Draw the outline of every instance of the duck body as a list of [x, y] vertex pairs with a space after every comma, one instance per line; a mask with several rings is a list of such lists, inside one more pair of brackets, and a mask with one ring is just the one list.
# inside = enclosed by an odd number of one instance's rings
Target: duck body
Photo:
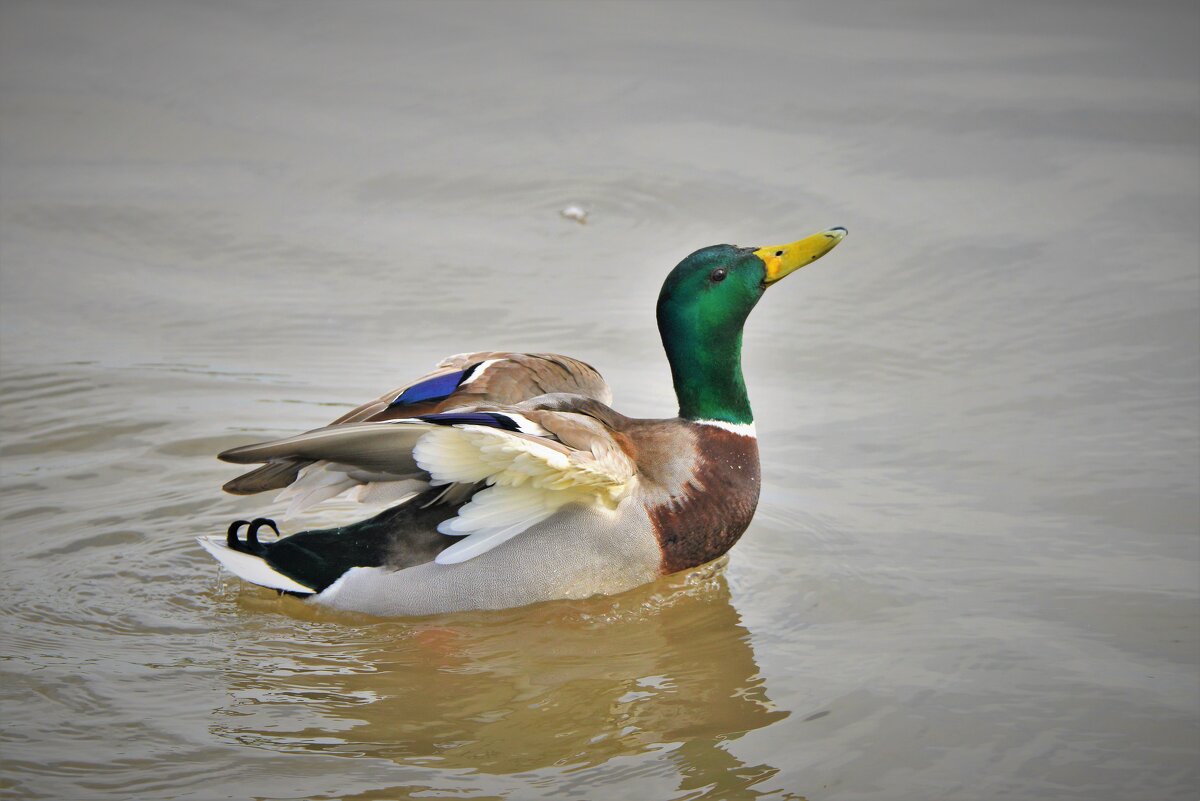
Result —
[[222, 452], [223, 461], [265, 464], [226, 484], [226, 491], [242, 494], [279, 489], [299, 507], [349, 492], [364, 500], [391, 499], [392, 505], [374, 517], [342, 527], [307, 531], [263, 543], [256, 534], [273, 520], [236, 521], [225, 536], [200, 537], [202, 546], [240, 578], [338, 609], [381, 615], [414, 615], [520, 606], [541, 601], [618, 593], [722, 556], [753, 520], [761, 483], [757, 441], [740, 370], [741, 325], [767, 285], [833, 249], [845, 229], [833, 229], [785, 247], [752, 249], [718, 246], [693, 253], [668, 278], [659, 301], [659, 323], [680, 402], [680, 418], [635, 420], [612, 410], [610, 389], [596, 370], [581, 361], [554, 354], [487, 352], [450, 357], [427, 376], [359, 407], [328, 426], [293, 437]]
[[[428, 551], [415, 555], [408, 548], [429, 530], [427, 522], [414, 518], [412, 527], [394, 528], [389, 536], [396, 550], [378, 567], [354, 567], [312, 600], [337, 608], [379, 615], [416, 615], [484, 608], [507, 608], [543, 601], [619, 593], [677, 571], [708, 562], [726, 552], [748, 527], [759, 497], [759, 471], [756, 439], [697, 424], [682, 452], [676, 431], [661, 439], [670, 453], [645, 453], [646, 459], [661, 455], [664, 483], [643, 477], [638, 492], [610, 510], [591, 504], [574, 504], [489, 551], [460, 564], [440, 564], [428, 558]], [[736, 473], [736, 482], [717, 481], [708, 489], [688, 477], [696, 461], [705, 465], [700, 474], [713, 476], [727, 467]], [[631, 429], [637, 432], [662, 427], [661, 420], [634, 420]], [[726, 466], [711, 448], [719, 444], [731, 462]]]

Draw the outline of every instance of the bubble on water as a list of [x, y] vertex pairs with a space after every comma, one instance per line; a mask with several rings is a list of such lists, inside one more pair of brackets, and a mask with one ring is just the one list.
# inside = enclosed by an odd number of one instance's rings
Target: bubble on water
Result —
[[560, 210], [560, 215], [566, 219], [575, 221], [582, 225], [587, 223], [588, 211], [579, 205], [571, 204]]

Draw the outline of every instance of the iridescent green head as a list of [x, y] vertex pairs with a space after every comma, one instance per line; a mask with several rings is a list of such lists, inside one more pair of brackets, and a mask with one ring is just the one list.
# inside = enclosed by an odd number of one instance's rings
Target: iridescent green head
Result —
[[658, 300], [657, 315], [661, 337], [670, 363], [681, 416], [686, 419], [720, 421], [737, 424], [751, 423], [753, 418], [742, 375], [740, 361], [743, 327], [748, 315], [768, 287], [794, 271], [828, 253], [847, 233], [839, 226], [787, 245], [751, 249], [719, 244], [696, 251], [678, 264], [665, 281]]

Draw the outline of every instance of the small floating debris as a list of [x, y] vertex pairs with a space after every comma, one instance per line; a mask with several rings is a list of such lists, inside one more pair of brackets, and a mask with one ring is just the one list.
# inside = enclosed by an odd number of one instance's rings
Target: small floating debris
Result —
[[567, 206], [560, 211], [560, 215], [566, 219], [573, 220], [581, 224], [586, 224], [587, 221], [588, 211], [581, 206], [572, 204]]

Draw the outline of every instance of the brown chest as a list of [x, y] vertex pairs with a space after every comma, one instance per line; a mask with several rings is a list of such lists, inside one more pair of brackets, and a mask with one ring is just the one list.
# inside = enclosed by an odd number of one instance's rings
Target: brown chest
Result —
[[743, 436], [715, 426], [695, 425], [695, 450], [693, 466], [685, 480], [665, 499], [657, 499], [647, 509], [662, 551], [662, 573], [672, 573], [708, 562], [727, 552], [751, 523], [760, 492], [760, 472], [757, 441], [754, 437]]

